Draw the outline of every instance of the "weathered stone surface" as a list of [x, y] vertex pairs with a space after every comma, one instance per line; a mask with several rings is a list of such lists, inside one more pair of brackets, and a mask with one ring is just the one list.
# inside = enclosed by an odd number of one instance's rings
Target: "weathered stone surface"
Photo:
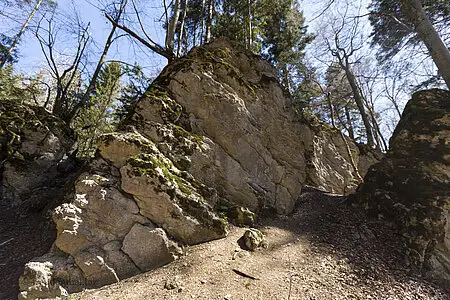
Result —
[[[54, 209], [53, 218], [58, 231], [55, 247], [49, 255], [57, 256], [61, 250], [67, 255], [86, 287], [100, 286], [170, 262], [179, 250], [170, 239], [186, 244], [195, 244], [226, 236], [228, 230], [226, 211], [220, 207], [244, 207], [257, 214], [263, 212], [290, 214], [303, 186], [311, 183], [332, 192], [346, 193], [354, 184], [354, 175], [339, 133], [328, 129], [327, 133], [322, 132], [326, 126], [310, 123], [293, 109], [291, 100], [277, 81], [276, 71], [268, 63], [229, 40], [220, 39], [208, 46], [195, 48], [191, 53], [167, 66], [155, 81], [117, 132], [104, 135], [99, 139], [98, 154], [76, 181], [74, 199]], [[234, 218], [241, 224], [251, 225], [256, 215], [244, 210]], [[54, 279], [64, 282], [65, 272], [58, 269], [53, 272]], [[351, 147], [357, 161], [358, 149], [353, 143]]]
[[[136, 127], [138, 131], [155, 142], [158, 148], [181, 169], [189, 172], [198, 181], [217, 190], [219, 196], [256, 212], [269, 208], [283, 214], [291, 212], [305, 182], [319, 186], [330, 192], [347, 193], [356, 187], [355, 176], [339, 133], [330, 129], [324, 134], [322, 127], [317, 130], [302, 120], [301, 116], [295, 114], [291, 101], [278, 82], [276, 73], [270, 64], [226, 39], [219, 39], [212, 44], [194, 49], [191, 53], [166, 67], [138, 104], [132, 117], [128, 122]], [[359, 151], [354, 143], [348, 140], [357, 164]]]
[[177, 253], [173, 250], [179, 247], [168, 239], [164, 230], [150, 226], [146, 226], [139, 224], [135, 224], [125, 238], [123, 242], [122, 250], [129, 256], [141, 271], [147, 271], [166, 264], [174, 260], [177, 257], [174, 255], [182, 253], [180, 248]]
[[49, 262], [42, 263], [40, 262], [30, 262], [25, 265], [25, 269], [23, 274], [19, 280], [19, 287], [21, 291], [18, 297], [19, 300], [26, 299], [53, 298], [68, 299], [68, 292], [62, 287], [59, 284], [52, 281], [52, 271], [53, 265]]
[[239, 206], [232, 206], [234, 207], [229, 208], [227, 214], [228, 218], [230, 222], [237, 226], [253, 226], [256, 220], [256, 215], [247, 208]]
[[109, 184], [110, 180], [100, 175], [90, 175], [85, 173], [81, 175], [75, 186], [76, 197], [72, 203], [64, 204], [55, 210], [53, 219], [57, 226], [58, 234], [55, 244], [60, 250], [75, 256], [78, 252], [88, 248], [93, 245], [98, 245], [102, 246], [114, 240], [122, 240], [136, 222], [144, 223], [149, 221], [139, 214], [139, 209], [133, 199], [124, 195], [120, 192], [114, 186]]
[[69, 154], [74, 141], [72, 132], [64, 122], [53, 116], [42, 108], [25, 104], [21, 104], [0, 98], [0, 179], [0, 206], [2, 210], [17, 207], [24, 211], [35, 211], [43, 209], [46, 205], [61, 202], [66, 191], [65, 186], [72, 179], [70, 175], [76, 165], [76, 161]]
[[100, 248], [93, 246], [83, 250], [73, 255], [77, 265], [82, 271], [88, 287], [98, 287], [120, 281], [119, 278], [115, 271], [109, 264], [105, 259], [106, 255]]
[[212, 209], [202, 196], [195, 191], [188, 181], [176, 175], [177, 170], [170, 166], [168, 162], [164, 162], [163, 158], [155, 156], [139, 156], [141, 157], [130, 160], [130, 164], [121, 168], [123, 190], [134, 196], [141, 210], [141, 214], [147, 217], [159, 226], [165, 229], [170, 235], [187, 244], [195, 244], [222, 237], [227, 234], [226, 222], [214, 215]]
[[254, 251], [258, 248], [264, 245], [265, 241], [265, 239], [263, 233], [257, 229], [253, 228], [249, 228], [251, 229], [246, 230], [244, 234], [240, 239], [238, 242], [243, 249], [246, 250]]
[[355, 198], [372, 214], [395, 222], [403, 234], [410, 250], [409, 257], [412, 262], [420, 268], [425, 267], [425, 271], [429, 276], [445, 281], [448, 287], [450, 280], [450, 162], [450, 92], [437, 89], [415, 93], [406, 106], [401, 119], [390, 141], [390, 149], [386, 157], [379, 163], [374, 165], [366, 175], [365, 182], [359, 189]]

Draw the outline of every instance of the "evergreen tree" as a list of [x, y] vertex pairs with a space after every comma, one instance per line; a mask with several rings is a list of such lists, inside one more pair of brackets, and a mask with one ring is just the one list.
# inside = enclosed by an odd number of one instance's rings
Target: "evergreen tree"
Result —
[[273, 1], [265, 0], [263, 4], [264, 17], [262, 18], [261, 27], [263, 50], [262, 52], [263, 56], [276, 66], [280, 78], [285, 87], [291, 92], [295, 94], [295, 90], [302, 84], [304, 84], [308, 77], [306, 74], [310, 71], [304, 63], [304, 51], [307, 44], [312, 41], [313, 36], [307, 33], [307, 28], [304, 24], [305, 20], [301, 11], [296, 3], [291, 0], [277, 0]]
[[82, 157], [90, 157], [96, 152], [95, 144], [98, 138], [101, 134], [113, 131], [117, 124], [117, 120], [115, 116], [114, 104], [117, 99], [120, 88], [120, 82], [122, 74], [120, 63], [114, 62], [106, 64], [99, 74], [95, 90], [90, 96], [90, 106], [82, 108], [78, 116], [74, 121], [73, 126], [77, 134], [78, 148], [78, 155]]
[[137, 65], [131, 68], [126, 66], [124, 72], [128, 77], [128, 83], [121, 88], [119, 97], [114, 104], [114, 111], [115, 119], [119, 121], [124, 120], [136, 102], [142, 97], [149, 86], [152, 80], [152, 79], [146, 76], [140, 66]]

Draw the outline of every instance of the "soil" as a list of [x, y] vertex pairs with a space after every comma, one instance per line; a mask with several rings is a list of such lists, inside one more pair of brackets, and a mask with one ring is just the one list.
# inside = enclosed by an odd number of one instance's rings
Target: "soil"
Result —
[[18, 281], [21, 274], [23, 273], [25, 264], [34, 258], [42, 255], [48, 252], [56, 237], [56, 231], [50, 220], [46, 218], [42, 213], [33, 213], [25, 216], [13, 209], [1, 209], [0, 217], [0, 300], [16, 299], [19, 292]]
[[242, 250], [236, 241], [245, 233], [245, 228], [232, 227], [229, 236], [223, 239], [185, 248], [185, 255], [173, 263], [159, 269], [124, 280], [116, 284], [71, 295], [71, 299], [271, 299], [450, 299], [450, 294], [446, 291], [418, 276], [416, 270], [408, 268], [405, 259], [405, 249], [401, 238], [392, 227], [381, 221], [367, 219], [359, 209], [351, 207], [346, 198], [321, 192], [309, 187], [302, 195], [294, 213], [289, 216], [275, 217], [263, 219], [257, 226], [266, 236], [266, 246], [253, 252]]

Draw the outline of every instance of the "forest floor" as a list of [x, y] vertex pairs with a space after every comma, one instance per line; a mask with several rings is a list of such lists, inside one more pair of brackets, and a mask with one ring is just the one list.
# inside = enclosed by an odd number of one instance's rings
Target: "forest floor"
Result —
[[48, 252], [52, 245], [56, 237], [56, 230], [49, 220], [40, 213], [29, 214], [25, 216], [12, 209], [7, 210], [0, 207], [0, 300], [5, 300], [16, 299], [19, 292], [18, 281], [19, 277], [23, 273], [25, 264], [34, 258], [42, 255]]
[[359, 210], [350, 206], [344, 197], [328, 194], [312, 189], [306, 189], [300, 199], [295, 211], [292, 215], [261, 220], [257, 227], [266, 235], [267, 247], [251, 252], [241, 250], [236, 241], [245, 233], [245, 228], [232, 227], [229, 236], [223, 239], [185, 248], [185, 255], [173, 263], [159, 269], [127, 279], [112, 285], [71, 295], [71, 299], [226, 299], [410, 299], [450, 299], [449, 293], [416, 275], [405, 266], [405, 250], [400, 237], [393, 228], [380, 221], [367, 219]]

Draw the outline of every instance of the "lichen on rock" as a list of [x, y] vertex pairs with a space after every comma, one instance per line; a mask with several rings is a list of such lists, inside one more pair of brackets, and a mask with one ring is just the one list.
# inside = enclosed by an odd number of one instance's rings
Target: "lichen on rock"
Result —
[[[322, 133], [300, 118], [293, 108], [291, 99], [278, 82], [276, 71], [269, 63], [228, 39], [218, 39], [213, 43], [193, 49], [189, 54], [170, 63], [154, 81], [117, 132], [103, 135], [99, 138], [97, 155], [76, 180], [74, 198], [55, 209], [53, 216], [58, 232], [54, 249], [44, 258], [50, 261], [64, 254], [77, 274], [81, 274], [83, 285], [71, 285], [71, 291], [110, 283], [168, 263], [181, 254], [179, 244], [190, 245], [225, 237], [228, 232], [227, 214], [240, 225], [252, 225], [257, 214], [268, 213], [288, 214], [292, 212], [304, 184], [314, 184], [332, 192], [345, 191], [355, 175], [348, 167], [348, 159], [337, 132]], [[54, 271], [52, 276], [64, 286], [65, 273], [59, 269]], [[230, 214], [232, 207], [238, 207], [237, 215]], [[355, 156], [359, 156], [358, 148], [352, 144]], [[314, 172], [322, 174], [315, 177]]]
[[407, 105], [390, 141], [390, 149], [386, 157], [380, 162], [371, 167], [365, 178], [365, 182], [359, 189], [354, 199], [362, 205], [370, 214], [395, 223], [401, 232], [409, 249], [408, 257], [412, 266], [422, 270], [430, 277], [444, 282], [448, 287], [450, 275], [450, 146], [450, 92], [435, 89], [415, 93]]

